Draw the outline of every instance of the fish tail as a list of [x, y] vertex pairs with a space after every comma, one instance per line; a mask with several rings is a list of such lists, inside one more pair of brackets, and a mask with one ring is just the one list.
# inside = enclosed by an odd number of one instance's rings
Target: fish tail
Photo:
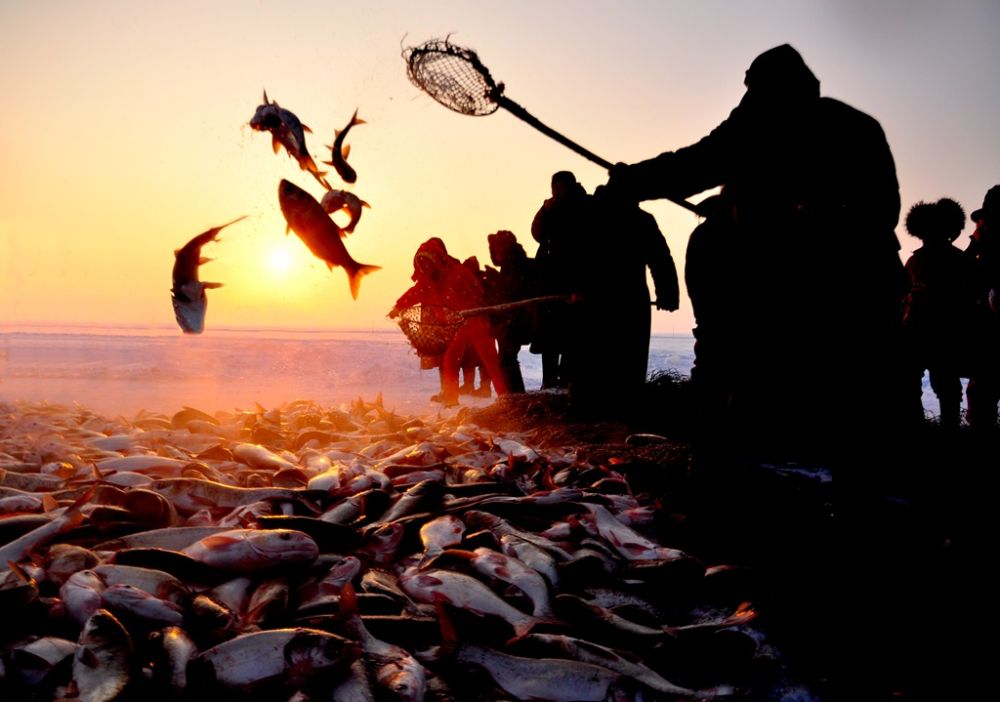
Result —
[[361, 278], [368, 274], [381, 269], [380, 266], [360, 264], [356, 264], [356, 266], [347, 270], [352, 298], [356, 300], [358, 296]]

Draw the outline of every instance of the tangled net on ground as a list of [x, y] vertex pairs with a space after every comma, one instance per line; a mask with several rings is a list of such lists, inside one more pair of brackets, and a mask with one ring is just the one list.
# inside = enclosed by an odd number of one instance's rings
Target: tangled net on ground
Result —
[[447, 307], [421, 304], [407, 308], [400, 313], [398, 323], [405, 336], [417, 353], [422, 356], [434, 356], [444, 353], [464, 319], [461, 315]]
[[418, 46], [405, 49], [402, 54], [407, 66], [407, 74], [412, 83], [443, 105], [454, 111], [471, 116], [483, 116], [491, 114], [501, 106], [498, 100], [503, 91], [503, 84], [497, 84], [474, 50], [453, 45], [446, 38], [429, 40]]

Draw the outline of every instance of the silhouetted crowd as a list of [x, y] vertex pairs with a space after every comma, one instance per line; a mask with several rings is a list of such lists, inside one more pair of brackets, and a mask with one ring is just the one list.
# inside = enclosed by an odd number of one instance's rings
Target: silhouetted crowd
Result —
[[[398, 300], [391, 316], [414, 304], [442, 305], [458, 312], [487, 307], [483, 314], [468, 314], [441, 359], [424, 362], [442, 368], [440, 402], [455, 403], [460, 392], [524, 392], [517, 354], [524, 345], [542, 357], [542, 388], [567, 388], [574, 408], [616, 413], [638, 399], [646, 380], [652, 307], [673, 311], [679, 304], [677, 275], [671, 253], [653, 217], [637, 204], [658, 197], [676, 201], [717, 188], [695, 207], [703, 219], [689, 237], [684, 277], [696, 320], [693, 385], [702, 444], [731, 439], [762, 446], [829, 446], [842, 454], [852, 450], [846, 430], [859, 442], [895, 437], [923, 422], [922, 379], [926, 370], [941, 405], [940, 425], [955, 428], [961, 421], [962, 378], [968, 378], [968, 423], [976, 429], [994, 430], [1000, 398], [1000, 232], [1000, 186], [993, 187], [971, 217], [977, 228], [966, 251], [954, 245], [966, 222], [962, 206], [950, 199], [912, 205], [905, 219], [906, 230], [923, 243], [903, 265], [897, 233], [901, 204], [894, 160], [882, 127], [870, 116], [835, 99], [820, 96], [819, 82], [794, 48], [784, 44], [757, 56], [745, 74], [746, 95], [726, 119], [697, 143], [635, 164], [613, 165], [608, 182], [589, 195], [568, 170], [553, 174], [550, 194], [534, 217], [530, 231], [539, 248], [531, 259], [511, 231], [489, 234], [490, 267], [452, 258], [438, 238], [423, 243], [414, 259], [414, 286]], [[650, 296], [647, 269], [656, 288]]]
[[[456, 403], [461, 392], [489, 397], [491, 382], [498, 395], [526, 390], [517, 355], [524, 346], [542, 357], [542, 389], [568, 389], [575, 407], [583, 411], [606, 407], [609, 402], [621, 409], [636, 398], [646, 380], [652, 306], [675, 311], [680, 301], [676, 269], [668, 246], [653, 217], [636, 206], [604, 192], [587, 194], [571, 172], [561, 171], [552, 176], [551, 192], [533, 219], [532, 235], [539, 245], [535, 258], [529, 257], [514, 233], [503, 229], [487, 236], [492, 266], [481, 267], [475, 256], [462, 262], [449, 254], [439, 237], [423, 242], [414, 257], [414, 285], [397, 300], [390, 318], [415, 305], [468, 313], [442, 355], [422, 357], [421, 366], [440, 368], [442, 391], [431, 399], [449, 405]], [[646, 270], [652, 273], [656, 298], [649, 297]], [[613, 245], [608, 241], [609, 231], [614, 233]], [[474, 385], [477, 368], [480, 386]]]

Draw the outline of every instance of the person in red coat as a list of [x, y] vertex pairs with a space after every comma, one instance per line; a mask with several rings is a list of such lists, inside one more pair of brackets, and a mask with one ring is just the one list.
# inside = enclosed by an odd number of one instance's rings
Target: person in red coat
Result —
[[[482, 306], [484, 301], [484, 291], [475, 274], [447, 252], [444, 241], [434, 236], [419, 247], [414, 257], [413, 286], [398, 299], [389, 314], [390, 319], [398, 316], [403, 309], [417, 305], [443, 308], [455, 312]], [[460, 367], [469, 346], [475, 349], [490, 374], [498, 395], [506, 394], [508, 389], [501, 372], [494, 338], [491, 333], [488, 317], [483, 314], [467, 317], [458, 329], [444, 353], [442, 363], [442, 392], [434, 398], [447, 406], [458, 404]]]

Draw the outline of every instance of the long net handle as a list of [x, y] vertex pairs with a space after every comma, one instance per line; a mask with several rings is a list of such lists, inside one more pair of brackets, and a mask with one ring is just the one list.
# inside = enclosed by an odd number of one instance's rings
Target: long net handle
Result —
[[[613, 164], [602, 158], [546, 125], [532, 115], [524, 108], [502, 94], [493, 96], [498, 105], [528, 124], [563, 145], [596, 164], [610, 170]], [[676, 199], [672, 197], [665, 197], [671, 202], [703, 217], [703, 214], [697, 206], [683, 199]]]
[[464, 318], [484, 314], [508, 311], [530, 306], [544, 302], [569, 302], [572, 298], [566, 295], [549, 295], [515, 301], [511, 302], [456, 311], [457, 314]]

